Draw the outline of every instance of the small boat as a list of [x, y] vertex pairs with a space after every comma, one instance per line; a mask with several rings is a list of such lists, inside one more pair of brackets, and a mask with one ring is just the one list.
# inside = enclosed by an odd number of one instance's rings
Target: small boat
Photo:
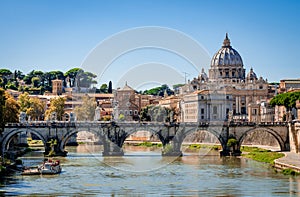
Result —
[[32, 175], [49, 174], [47, 175], [57, 174], [61, 173], [62, 168], [61, 168], [59, 159], [54, 161], [49, 159], [45, 159], [43, 163], [40, 165], [36, 167], [30, 167], [24, 168], [23, 172], [20, 174], [25, 175]]

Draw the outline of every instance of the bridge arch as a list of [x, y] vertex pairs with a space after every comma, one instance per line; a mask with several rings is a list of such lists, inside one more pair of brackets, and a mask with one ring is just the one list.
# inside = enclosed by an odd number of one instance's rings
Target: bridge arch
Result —
[[226, 139], [223, 138], [221, 134], [221, 131], [216, 131], [216, 130], [209, 127], [207, 128], [197, 128], [189, 129], [184, 132], [184, 137], [183, 135], [182, 142], [183, 142], [186, 137], [190, 134], [191, 134], [195, 132], [201, 131], [205, 131], [211, 134], [217, 138], [221, 145], [224, 150], [226, 147]]
[[3, 154], [8, 148], [8, 146], [13, 137], [18, 134], [25, 131], [25, 132], [29, 132], [35, 134], [42, 141], [44, 145], [45, 150], [46, 149], [46, 145], [47, 141], [44, 136], [37, 131], [31, 128], [18, 128], [11, 130], [8, 134], [4, 134], [2, 142], [2, 146], [1, 149]]
[[282, 151], [285, 151], [287, 148], [285, 144], [284, 138], [283, 140], [282, 137], [274, 130], [270, 128], [266, 127], [254, 127], [256, 128], [252, 128], [244, 132], [240, 138], [236, 140], [238, 140], [238, 149], [239, 151], [241, 147], [244, 140], [247, 135], [248, 134], [252, 132], [258, 131], [262, 131], [266, 132], [270, 134], [275, 138], [278, 143], [280, 147], [281, 152]]
[[76, 128], [72, 129], [69, 133], [68, 131], [64, 136], [63, 134], [59, 147], [60, 145], [60, 150], [63, 151], [64, 151], [66, 143], [67, 143], [71, 136], [73, 136], [73, 135], [83, 131], [89, 132], [95, 134], [96, 136], [103, 137], [100, 132], [101, 131], [93, 130], [95, 129], [85, 128]]
[[131, 130], [127, 131], [126, 135], [125, 140], [131, 135], [140, 131], [145, 131], [150, 133], [154, 135], [158, 135], [156, 134], [161, 130], [156, 130], [152, 128], [142, 128], [138, 129], [134, 128], [135, 129], [129, 129]]

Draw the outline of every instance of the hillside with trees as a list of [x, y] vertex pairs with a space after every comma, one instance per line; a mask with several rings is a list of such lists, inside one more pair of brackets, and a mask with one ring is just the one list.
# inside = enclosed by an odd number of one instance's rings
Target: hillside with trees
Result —
[[[64, 72], [58, 70], [48, 71], [50, 72], [45, 72], [38, 70], [33, 70], [26, 74], [19, 70], [12, 71], [8, 69], [0, 69], [0, 87], [4, 89], [8, 89], [17, 90], [21, 92], [27, 92], [30, 94], [38, 94], [42, 95], [46, 92], [52, 92], [52, 80], [59, 79], [63, 81], [63, 87], [71, 87], [90, 88], [98, 83], [95, 79], [98, 76], [90, 72], [85, 71], [80, 68], [73, 68], [64, 73]], [[95, 87], [92, 91], [96, 91]]]

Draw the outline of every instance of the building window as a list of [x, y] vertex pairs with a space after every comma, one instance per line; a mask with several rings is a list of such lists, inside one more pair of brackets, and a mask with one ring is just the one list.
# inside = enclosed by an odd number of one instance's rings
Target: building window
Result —
[[257, 115], [257, 109], [253, 109], [253, 115]]
[[241, 114], [246, 114], [246, 107], [241, 107]]
[[201, 114], [204, 114], [204, 108], [201, 108]]
[[137, 115], [138, 114], [137, 110], [134, 110], [134, 115]]
[[130, 110], [129, 113], [129, 115], [132, 115], [132, 110]]
[[230, 113], [229, 112], [229, 108], [226, 108], [226, 114]]
[[226, 77], [229, 77], [229, 72], [227, 72], [225, 73]]
[[217, 106], [214, 106], [213, 109], [213, 114], [217, 114]]
[[202, 121], [204, 118], [204, 116], [201, 116]]

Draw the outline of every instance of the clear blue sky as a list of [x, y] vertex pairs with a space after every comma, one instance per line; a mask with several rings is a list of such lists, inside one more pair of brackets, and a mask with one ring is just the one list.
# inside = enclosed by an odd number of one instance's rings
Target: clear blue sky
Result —
[[[45, 71], [56, 70], [66, 71], [74, 67], [79, 67], [90, 51], [106, 38], [121, 31], [132, 28], [144, 26], [158, 26], [170, 28], [180, 31], [190, 36], [201, 44], [208, 52], [211, 57], [221, 46], [227, 31], [232, 45], [241, 55], [248, 73], [251, 66], [258, 76], [262, 76], [270, 81], [278, 81], [284, 78], [300, 78], [300, 64], [298, 60], [300, 48], [300, 1], [256, 0], [221, 1], [217, 0], [212, 1], [202, 0], [193, 1], [159, 0], [135, 1], [117, 0], [41, 0], [0, 0], [0, 68], [17, 69], [27, 73], [33, 69]], [[199, 73], [190, 73], [189, 77], [195, 77]], [[182, 67], [179, 72], [184, 72], [186, 68]]]

